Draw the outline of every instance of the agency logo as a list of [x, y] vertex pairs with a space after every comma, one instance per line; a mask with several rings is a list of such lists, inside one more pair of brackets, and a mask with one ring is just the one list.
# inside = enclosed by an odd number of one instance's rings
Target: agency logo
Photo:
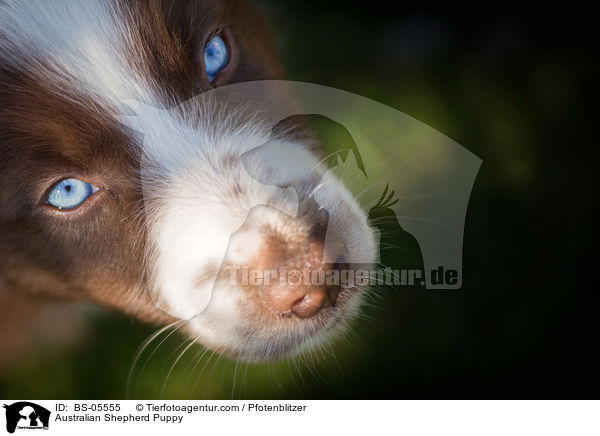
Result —
[[8, 433], [14, 433], [16, 429], [23, 429], [30, 430], [41, 429], [48, 430], [49, 422], [51, 412], [45, 408], [34, 403], [25, 401], [21, 401], [8, 405], [2, 405], [6, 410], [6, 429]]

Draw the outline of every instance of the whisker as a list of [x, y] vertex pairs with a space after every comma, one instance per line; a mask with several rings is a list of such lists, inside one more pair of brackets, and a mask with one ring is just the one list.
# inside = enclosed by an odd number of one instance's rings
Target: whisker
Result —
[[192, 387], [192, 392], [195, 392], [202, 375], [208, 364], [212, 358], [215, 354], [215, 352], [211, 350], [209, 356], [198, 374], [194, 383]]
[[235, 397], [236, 380], [239, 361], [236, 361], [235, 363], [233, 377], [232, 387], [231, 396], [232, 401]]
[[[134, 371], [137, 364], [143, 353], [150, 344], [159, 336], [167, 330], [178, 324], [181, 324], [171, 332], [159, 345], [151, 354], [149, 360], [163, 342], [184, 323], [188, 320], [178, 320], [163, 327], [158, 330], [142, 343], [136, 352], [136, 354], [130, 368], [129, 374], [128, 375], [126, 392], [128, 397], [130, 396], [130, 389]], [[137, 379], [136, 388], [137, 392], [137, 384], [148, 362], [147, 360], [142, 369], [140, 374]]]
[[[198, 365], [205, 355], [210, 351], [208, 348], [204, 348], [204, 351], [200, 350], [196, 355], [194, 358], [194, 362], [195, 362], [186, 380], [185, 385], [187, 386]], [[193, 392], [194, 391], [190, 390], [190, 394], [187, 399], [191, 399]]]
[[176, 359], [175, 361], [170, 368], [166, 376], [160, 392], [159, 398], [162, 399], [169, 379], [174, 369], [179, 361], [182, 357], [187, 351], [187, 350], [195, 344], [199, 338], [200, 337], [196, 337], [196, 338], [190, 341], [190, 342], [179, 355]]

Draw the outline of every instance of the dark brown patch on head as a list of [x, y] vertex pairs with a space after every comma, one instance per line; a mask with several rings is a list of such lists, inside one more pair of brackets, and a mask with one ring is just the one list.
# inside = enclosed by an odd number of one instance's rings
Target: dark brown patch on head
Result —
[[[0, 89], [0, 272], [4, 288], [10, 291], [75, 299], [90, 299], [150, 319], [166, 319], [155, 307], [143, 289], [145, 236], [141, 191], [138, 177], [139, 153], [135, 143], [108, 111], [102, 110], [97, 102], [68, 89], [58, 95], [42, 84], [32, 71], [14, 70], [5, 65], [0, 71], [0, 82], [11, 84]], [[59, 211], [44, 203], [48, 193], [59, 180], [72, 177], [92, 183], [101, 189], [81, 206], [71, 211]]]
[[[252, 80], [281, 79], [283, 75], [269, 28], [263, 16], [256, 12], [247, 2], [238, 0], [220, 1], [214, 0], [178, 1], [168, 0], [127, 0], [121, 7], [129, 23], [131, 64], [143, 77], [150, 75], [159, 93], [169, 106], [178, 104], [212, 87]], [[210, 84], [204, 70], [204, 47], [214, 34], [221, 34], [229, 48], [230, 56], [228, 64]]]

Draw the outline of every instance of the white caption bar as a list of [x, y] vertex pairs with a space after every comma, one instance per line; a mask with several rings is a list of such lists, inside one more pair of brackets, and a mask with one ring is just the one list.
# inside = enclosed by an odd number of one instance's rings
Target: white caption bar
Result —
[[600, 435], [600, 401], [262, 401], [154, 401], [150, 400], [108, 401], [81, 401], [5, 400], [0, 420], [0, 434], [47, 436], [55, 435], [128, 435], [133, 434], [154, 435], [219, 434], [258, 435], [359, 434], [370, 436], [375, 434], [438, 435], [542, 435], [546, 436], [571, 434], [582, 435]]

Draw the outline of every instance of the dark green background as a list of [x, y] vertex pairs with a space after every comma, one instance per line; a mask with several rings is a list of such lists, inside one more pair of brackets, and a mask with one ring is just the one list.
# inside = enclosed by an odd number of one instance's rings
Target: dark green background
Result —
[[[336, 87], [377, 100], [404, 112], [442, 132], [484, 159], [470, 201], [465, 231], [463, 285], [462, 291], [380, 291], [381, 298], [357, 326], [348, 343], [336, 347], [337, 361], [330, 358], [306, 367], [301, 362], [249, 367], [207, 357], [193, 371], [195, 348], [180, 362], [166, 386], [163, 396], [177, 398], [276, 398], [414, 398], [437, 397], [579, 398], [597, 396], [599, 384], [597, 355], [598, 299], [591, 285], [596, 273], [596, 224], [591, 214], [597, 200], [595, 163], [591, 154], [596, 147], [595, 90], [597, 63], [596, 26], [586, 12], [569, 3], [564, 9], [521, 10], [488, 5], [485, 10], [429, 9], [404, 6], [396, 10], [371, 2], [363, 2], [261, 1], [259, 6], [271, 17], [289, 78]], [[137, 346], [156, 329], [117, 314], [105, 312], [90, 316], [90, 337], [85, 343], [62, 352], [41, 348], [25, 361], [0, 375], [0, 396], [17, 398], [125, 398], [127, 374]], [[156, 351], [143, 372], [138, 371], [132, 397], [157, 397], [183, 338], [173, 335]]]

